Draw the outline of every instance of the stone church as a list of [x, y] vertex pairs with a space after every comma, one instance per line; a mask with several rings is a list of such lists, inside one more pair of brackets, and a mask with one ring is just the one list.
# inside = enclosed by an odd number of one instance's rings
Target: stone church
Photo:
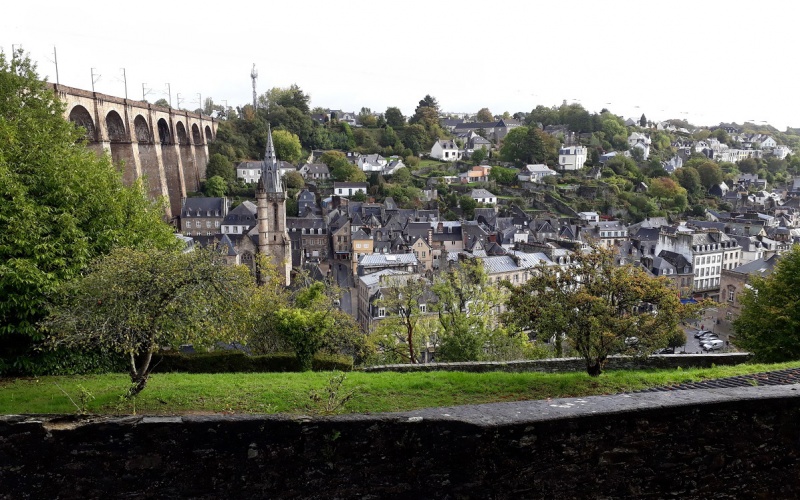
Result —
[[256, 191], [258, 246], [258, 253], [270, 256], [280, 275], [284, 277], [286, 286], [290, 285], [291, 273], [291, 245], [286, 226], [286, 194], [284, 190], [280, 174], [279, 163], [275, 152], [271, 130], [269, 129], [265, 155], [261, 168], [261, 175]]

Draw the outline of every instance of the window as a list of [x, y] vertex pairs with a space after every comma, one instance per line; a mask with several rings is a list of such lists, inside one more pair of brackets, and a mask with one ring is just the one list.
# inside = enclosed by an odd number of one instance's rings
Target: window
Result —
[[206, 221], [206, 228], [211, 228], [211, 221]]
[[735, 294], [735, 290], [733, 287], [729, 287], [728, 290], [728, 302], [734, 303]]
[[385, 308], [382, 308], [382, 307], [378, 309], [378, 317], [385, 317], [386, 313]]
[[201, 228], [202, 226], [201, 227], [201, 223], [200, 221], [196, 221], [196, 228]]
[[420, 303], [419, 308], [420, 313], [424, 313], [423, 314], [427, 312], [427, 309], [426, 304], [421, 304]]
[[189, 228], [191, 228], [191, 221], [186, 221], [185, 227], [188, 229]]
[[219, 228], [220, 224], [220, 222], [219, 221], [215, 221], [215, 228]]

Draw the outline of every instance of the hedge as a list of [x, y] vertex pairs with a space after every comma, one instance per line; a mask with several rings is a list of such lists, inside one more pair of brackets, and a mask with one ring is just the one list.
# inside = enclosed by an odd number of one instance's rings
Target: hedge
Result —
[[[161, 353], [154, 355], [152, 362], [154, 367], [153, 373], [177, 372], [194, 373], [272, 372], [300, 372], [300, 366], [294, 354], [286, 353], [252, 356], [240, 351], [213, 351], [215, 352], [185, 354], [181, 353]], [[316, 354], [311, 368], [315, 371], [351, 371], [353, 367], [353, 360], [345, 356], [322, 354]]]

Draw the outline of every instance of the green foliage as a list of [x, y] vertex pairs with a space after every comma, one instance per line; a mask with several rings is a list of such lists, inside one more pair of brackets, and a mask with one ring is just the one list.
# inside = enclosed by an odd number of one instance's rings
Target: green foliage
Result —
[[275, 130], [272, 133], [276, 156], [281, 160], [296, 164], [303, 159], [302, 149], [299, 137], [295, 134], [286, 130]]
[[219, 153], [213, 153], [211, 156], [207, 165], [206, 176], [209, 179], [215, 176], [218, 176], [225, 180], [226, 183], [233, 184], [236, 182], [235, 169], [231, 161], [225, 156]]
[[750, 288], [742, 289], [737, 298], [741, 305], [741, 314], [733, 323], [736, 334], [736, 345], [754, 353], [759, 360], [771, 361], [800, 360], [800, 249], [795, 245], [790, 252], [783, 254], [770, 275], [766, 277], [754, 276], [749, 281]]
[[[296, 356], [292, 353], [277, 353], [251, 356], [241, 351], [225, 350], [188, 354], [168, 352], [161, 352], [154, 356], [154, 366], [153, 373], [181, 372], [188, 373], [240, 373], [297, 372], [302, 371], [301, 366]], [[353, 364], [352, 358], [346, 356], [317, 353], [312, 359], [312, 371], [328, 371], [333, 370], [348, 371], [352, 370]]]
[[508, 290], [491, 283], [480, 259], [469, 259], [460, 261], [443, 270], [436, 276], [432, 289], [437, 298], [433, 308], [437, 312], [439, 323], [438, 334], [440, 341], [436, 355], [438, 361], [470, 361], [524, 357], [527, 341], [523, 335], [511, 335], [499, 322], [498, 309], [506, 300]]
[[204, 183], [203, 188], [204, 193], [209, 197], [223, 197], [227, 194], [228, 185], [222, 177], [218, 176], [211, 177]]
[[404, 127], [406, 120], [399, 108], [395, 107], [388, 107], [385, 112], [384, 115], [387, 125], [393, 127], [397, 128]]
[[305, 180], [302, 175], [297, 171], [293, 171], [286, 173], [283, 177], [283, 181], [285, 186], [290, 189], [302, 189], [305, 185]]
[[[626, 352], [632, 353], [651, 352], [656, 348], [666, 345], [668, 338], [680, 330], [679, 324], [682, 318], [691, 316], [690, 306], [683, 306], [666, 278], [653, 278], [637, 267], [629, 265], [617, 266], [611, 250], [593, 246], [592, 251], [574, 254], [575, 265], [567, 268], [555, 266], [540, 266], [529, 280], [520, 287], [512, 287], [506, 319], [516, 326], [530, 331], [540, 339], [565, 339], [586, 362], [587, 374], [599, 376], [609, 355]], [[638, 338], [635, 351], [625, 339], [632, 337]]]
[[145, 387], [150, 371], [151, 355], [160, 348], [190, 343], [199, 346], [207, 346], [216, 341], [244, 340], [242, 333], [255, 283], [246, 267], [226, 265], [215, 249], [197, 250], [188, 253], [152, 250], [143, 251], [120, 248], [94, 262], [84, 276], [64, 285], [58, 303], [51, 307], [44, 325], [51, 334], [49, 345], [54, 348], [64, 347], [97, 349], [126, 356], [129, 360], [131, 379], [139, 391]]
[[479, 165], [488, 158], [488, 152], [485, 146], [483, 146], [479, 149], [474, 151], [470, 157], [470, 162], [475, 165]]
[[512, 162], [519, 166], [527, 164], [543, 164], [549, 162], [554, 162], [557, 158], [559, 144], [557, 140], [537, 127], [527, 127], [521, 126], [513, 129], [504, 137], [499, 156], [505, 161]]
[[513, 185], [516, 183], [516, 179], [517, 171], [513, 169], [499, 166], [494, 166], [490, 171], [489, 175], [489, 179], [499, 184], [508, 185]]
[[[345, 372], [340, 373], [333, 373], [329, 379], [328, 383], [322, 391], [312, 390], [309, 395], [310, 401], [308, 408], [312, 414], [321, 415], [331, 415], [340, 412], [355, 395], [355, 390], [343, 391], [343, 385], [347, 377]], [[338, 438], [338, 433], [331, 438], [332, 441]]]
[[476, 119], [477, 122], [491, 122], [495, 120], [491, 112], [488, 108], [482, 108], [477, 112]]
[[0, 315], [0, 371], [22, 370], [31, 360], [33, 343], [42, 340], [44, 334], [36, 325], [43, 317], [46, 301], [56, 293], [62, 283], [77, 278], [94, 257], [108, 253], [114, 246], [149, 247], [178, 247], [171, 228], [162, 221], [165, 211], [162, 203], [149, 201], [141, 181], [130, 187], [123, 186], [120, 173], [112, 166], [107, 156], [99, 156], [86, 148], [81, 138], [86, 134], [63, 119], [64, 105], [39, 78], [32, 63], [18, 51], [10, 61], [0, 53], [0, 200]]

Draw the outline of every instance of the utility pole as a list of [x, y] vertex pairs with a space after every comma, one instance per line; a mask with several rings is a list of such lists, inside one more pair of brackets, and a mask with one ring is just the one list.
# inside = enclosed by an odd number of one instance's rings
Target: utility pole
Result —
[[179, 109], [181, 109], [181, 105], [183, 100], [180, 93], [177, 93], [176, 95], [177, 107]]
[[152, 89], [148, 90], [146, 88], [146, 83], [142, 83], [142, 91], [143, 101], [146, 101], [146, 96], [151, 93], [152, 93]]
[[203, 111], [203, 105], [201, 93], [198, 93], [198, 108], [202, 109], [200, 114], [202, 115]]
[[126, 72], [125, 68], [121, 68], [122, 73], [123, 75], [123, 79], [125, 91], [125, 99], [128, 100], [127, 83]]
[[166, 83], [167, 90], [168, 96], [169, 107], [171, 108], [172, 107], [171, 98], [171, 90], [170, 83]]
[[57, 84], [60, 84], [59, 75], [57, 57], [56, 48], [54, 45], [54, 61], [56, 73], [56, 76]]
[[95, 75], [94, 70], [95, 72], [95, 68], [91, 68], [92, 88], [93, 94], [95, 91], [95, 83], [100, 80], [101, 75], [99, 74]]
[[258, 73], [255, 67], [255, 64], [253, 64], [253, 67], [250, 75], [252, 80], [253, 96], [253, 104], [254, 112], [257, 108], [257, 100], [256, 83], [258, 75]]

